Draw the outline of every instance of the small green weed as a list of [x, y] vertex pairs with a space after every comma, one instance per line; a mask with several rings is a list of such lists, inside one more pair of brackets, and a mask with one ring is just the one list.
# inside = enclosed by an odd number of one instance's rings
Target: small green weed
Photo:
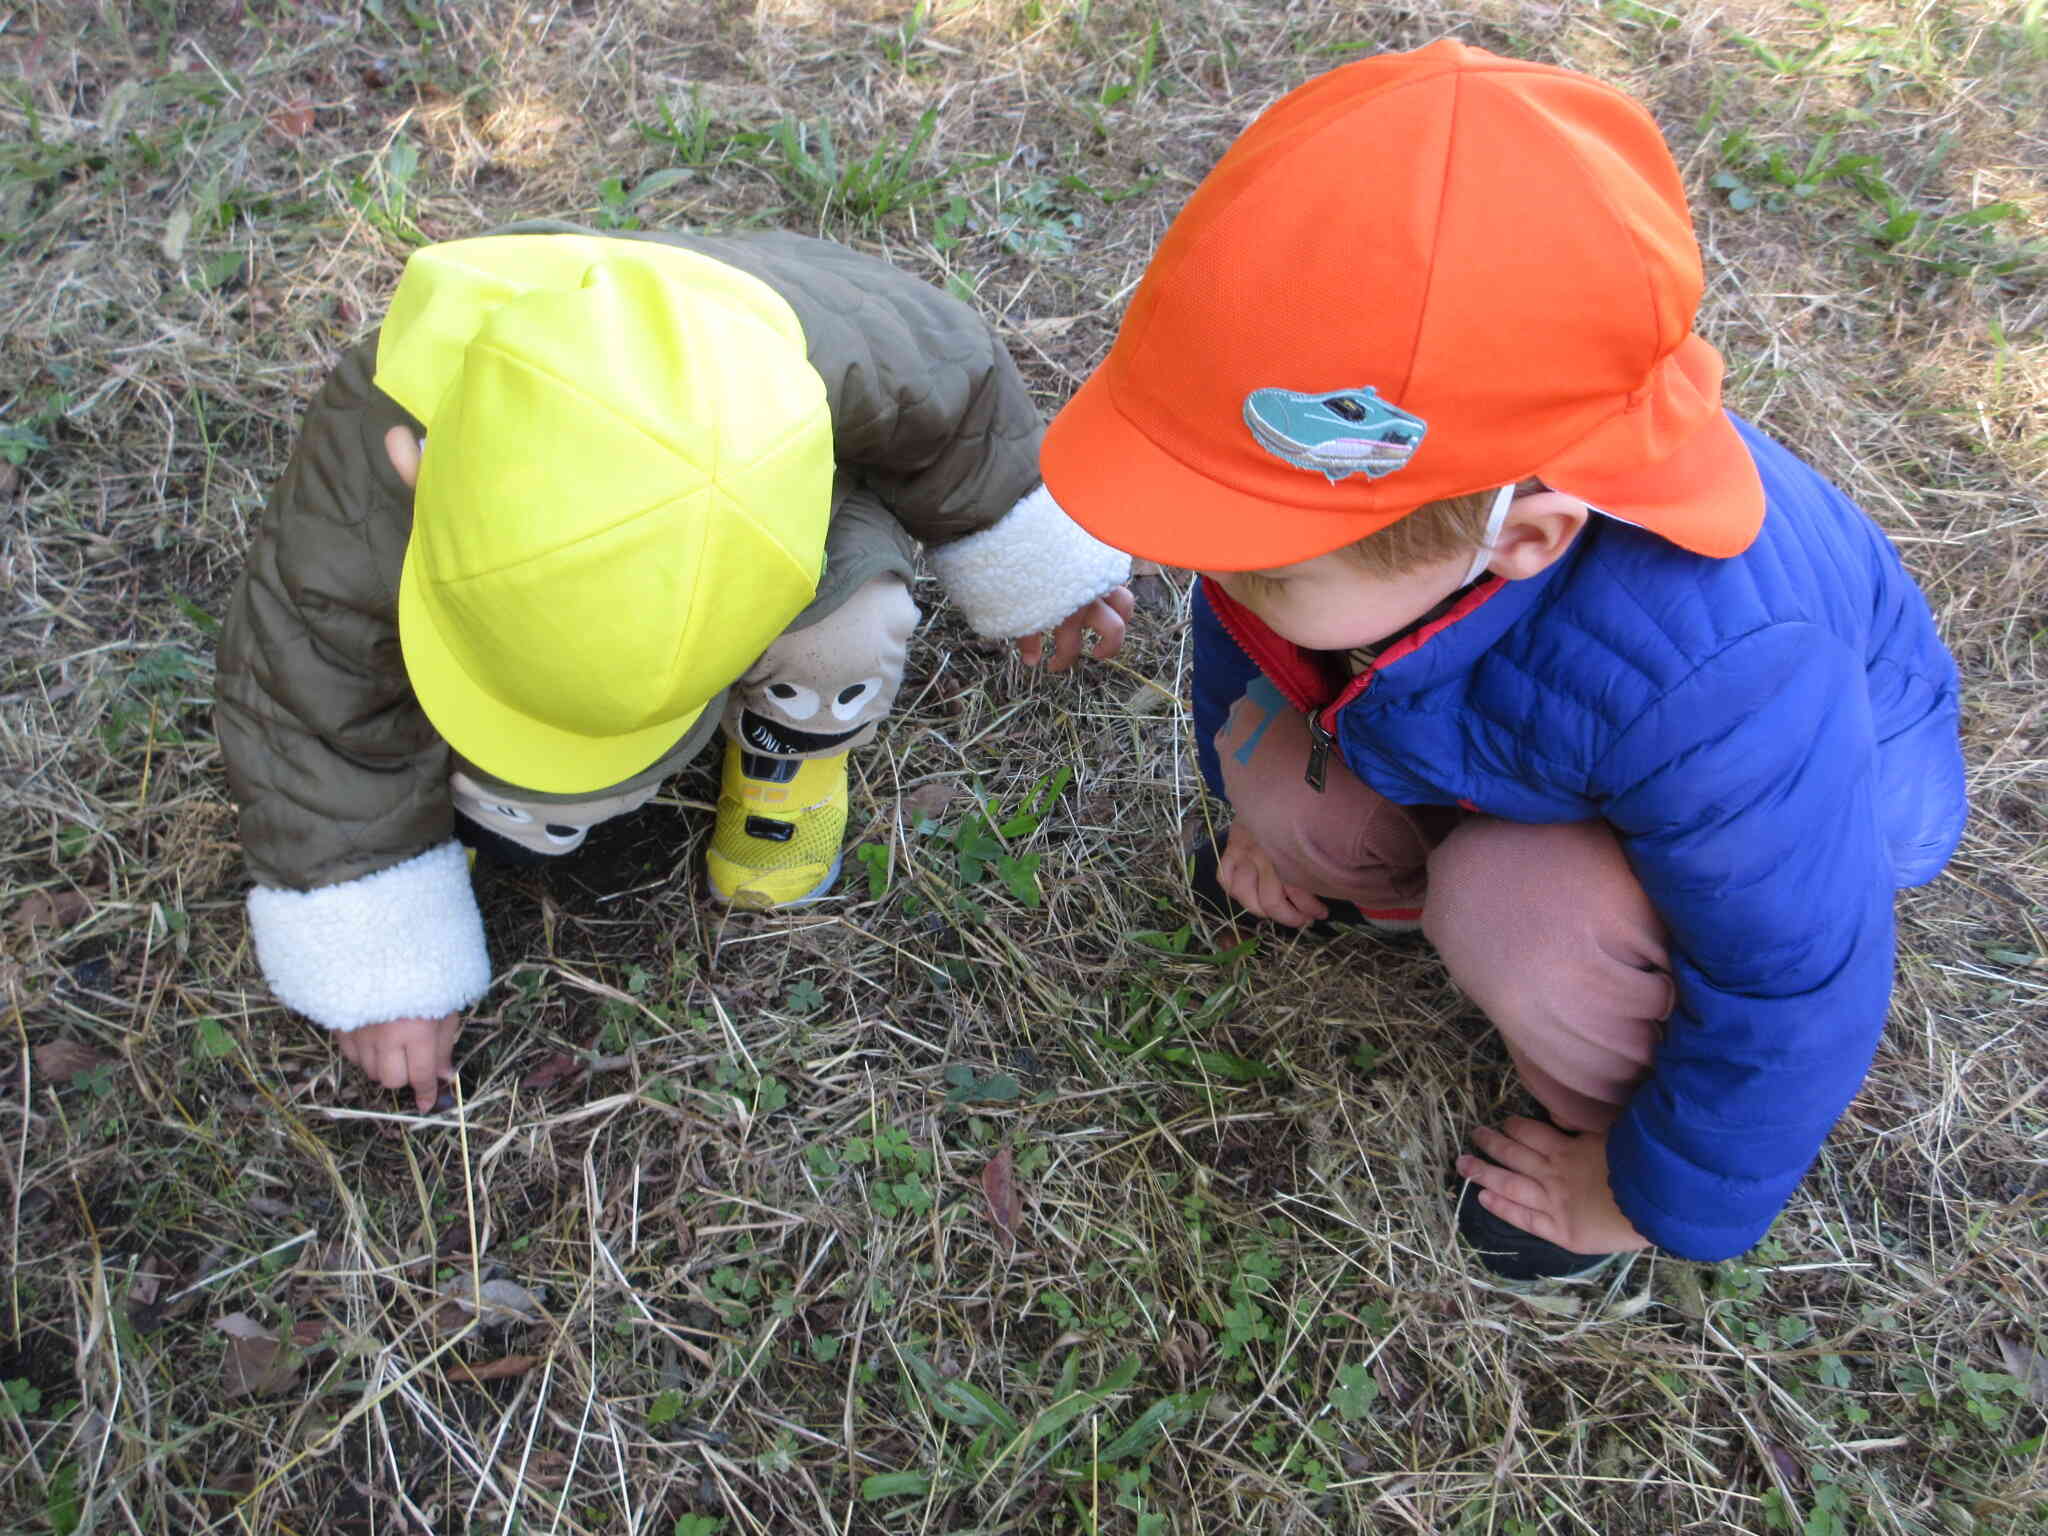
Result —
[[930, 0], [918, 0], [892, 34], [884, 38], [881, 45], [883, 53], [890, 63], [907, 75], [919, 73], [922, 62], [917, 56], [919, 43], [930, 18]]
[[937, 108], [927, 108], [908, 138], [897, 147], [879, 143], [862, 158], [842, 160], [829, 121], [823, 118], [807, 123], [790, 117], [779, 120], [762, 136], [774, 155], [768, 167], [785, 191], [811, 212], [822, 215], [831, 210], [857, 222], [873, 225], [906, 207], [935, 197], [955, 171], [950, 165], [927, 171], [918, 164], [937, 128]]
[[1089, 1388], [1081, 1385], [1082, 1350], [1068, 1350], [1046, 1405], [1027, 1418], [991, 1391], [963, 1377], [945, 1377], [918, 1351], [906, 1348], [904, 1388], [915, 1393], [934, 1419], [952, 1428], [943, 1480], [949, 1486], [971, 1485], [977, 1491], [1006, 1471], [1012, 1485], [1048, 1472], [1071, 1483], [1087, 1484], [1109, 1472], [1129, 1501], [1121, 1507], [1141, 1513], [1146, 1473], [1131, 1466], [1120, 1477], [1110, 1470], [1140, 1461], [1170, 1434], [1200, 1411], [1210, 1394], [1203, 1392], [1170, 1394], [1156, 1399], [1115, 1433], [1084, 1437], [1085, 1426], [1135, 1384], [1140, 1363], [1135, 1357], [1124, 1360]]
[[1071, 255], [1084, 228], [1081, 215], [1063, 194], [1061, 186], [1045, 178], [1036, 178], [1004, 195], [998, 190], [998, 211], [989, 226], [989, 233], [1006, 252], [1036, 259], [1061, 259]]
[[887, 894], [893, 882], [894, 868], [893, 849], [887, 844], [864, 844], [854, 849], [854, 857], [865, 873], [868, 895], [871, 900], [878, 899]]
[[68, 393], [46, 395], [14, 421], [0, 419], [0, 459], [16, 467], [24, 465], [32, 454], [49, 449], [51, 444], [46, 431], [62, 417], [72, 398]]
[[352, 178], [346, 189], [347, 200], [374, 227], [394, 241], [408, 248], [428, 244], [430, 238], [417, 227], [412, 218], [412, 187], [421, 167], [419, 152], [410, 140], [400, 135], [374, 161], [369, 175]]
[[787, 1085], [775, 1076], [763, 1074], [742, 1062], [727, 1058], [715, 1063], [706, 1091], [715, 1097], [727, 1099], [740, 1111], [755, 1119], [786, 1109], [790, 1097]]
[[1258, 950], [1256, 938], [1212, 954], [1192, 953], [1193, 927], [1185, 925], [1171, 932], [1137, 930], [1128, 936], [1133, 942], [1174, 960], [1203, 967], [1213, 974], [1196, 973], [1199, 979], [1174, 980], [1164, 959], [1149, 962], [1116, 996], [1116, 1023], [1095, 1033], [1097, 1045], [1134, 1063], [1147, 1060], [1182, 1069], [1174, 1075], [1247, 1083], [1276, 1076], [1274, 1068], [1236, 1053], [1196, 1044], [1236, 1010], [1244, 991], [1234, 974], [1239, 965]]
[[655, 170], [642, 177], [629, 188], [621, 176], [606, 177], [599, 185], [599, 203], [593, 217], [595, 227], [610, 230], [637, 230], [644, 226], [636, 210], [644, 200], [668, 187], [690, 179], [691, 173], [686, 169], [671, 167]]
[[192, 740], [179, 723], [188, 711], [204, 711], [210, 684], [207, 672], [183, 647], [168, 643], [149, 649], [114, 688], [97, 731], [108, 755], [116, 758], [137, 744], [148, 750], [189, 745]]
[[1104, 108], [1112, 107], [1154, 91], [1162, 97], [1172, 94], [1165, 83], [1155, 79], [1155, 71], [1163, 46], [1163, 35], [1160, 23], [1154, 19], [1131, 70], [1119, 81], [1105, 83], [1100, 93], [1100, 103]]
[[1022, 1095], [1022, 1087], [1016, 1078], [1008, 1074], [981, 1075], [973, 1067], [963, 1064], [955, 1064], [946, 1068], [943, 1075], [950, 1088], [944, 1102], [948, 1107], [971, 1103], [1012, 1103]]
[[685, 167], [704, 167], [710, 165], [734, 145], [735, 139], [729, 135], [722, 139], [714, 138], [712, 112], [702, 105], [699, 91], [693, 87], [687, 104], [679, 114], [675, 102], [663, 102], [659, 108], [660, 124], [636, 123], [637, 130], [645, 141], [665, 145]]
[[870, 1135], [849, 1138], [844, 1149], [847, 1161], [869, 1165], [868, 1200], [877, 1215], [886, 1220], [905, 1213], [918, 1215], [930, 1210], [935, 1198], [925, 1182], [933, 1173], [932, 1151], [915, 1143], [905, 1131], [885, 1124], [872, 1126]]
[[1009, 813], [977, 795], [977, 808], [947, 827], [927, 818], [919, 822], [916, 831], [951, 849], [953, 872], [962, 890], [972, 888], [992, 872], [1013, 897], [1028, 906], [1037, 906], [1042, 898], [1037, 877], [1042, 855], [1012, 851], [1014, 844], [1039, 830], [1071, 777], [1071, 770], [1063, 767], [1038, 779]]
[[2025, 213], [2016, 203], [1998, 201], [1967, 209], [1942, 211], [1921, 204], [1912, 192], [1900, 190], [1875, 154], [1837, 153], [1838, 134], [1825, 132], [1805, 155], [1796, 156], [1780, 146], [1765, 147], [1739, 129], [1724, 136], [1719, 147], [1726, 167], [1709, 180], [1734, 212], [1782, 212], [1798, 203], [1814, 201], [1859, 213], [1866, 250], [1877, 260], [1908, 262], [1951, 273], [1981, 271], [1997, 277], [2029, 272], [2048, 266], [2048, 242], [2007, 238], [2003, 226], [2024, 224]]

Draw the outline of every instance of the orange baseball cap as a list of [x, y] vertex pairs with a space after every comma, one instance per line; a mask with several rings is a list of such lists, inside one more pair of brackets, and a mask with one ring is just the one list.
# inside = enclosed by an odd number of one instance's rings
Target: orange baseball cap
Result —
[[1236, 140], [1170, 226], [1132, 300], [1110, 354], [1053, 421], [1041, 451], [1044, 481], [1067, 513], [1106, 543], [1175, 565], [1234, 571], [1291, 565], [1357, 541], [1429, 502], [1532, 477], [1705, 556], [1739, 554], [1761, 524], [1764, 494], [1749, 453], [1721, 408], [1721, 357], [1690, 329], [1702, 289], [1700, 258], [1678, 172], [1652, 118], [1628, 95], [1588, 77], [1447, 41], [1334, 69], [1280, 99]]

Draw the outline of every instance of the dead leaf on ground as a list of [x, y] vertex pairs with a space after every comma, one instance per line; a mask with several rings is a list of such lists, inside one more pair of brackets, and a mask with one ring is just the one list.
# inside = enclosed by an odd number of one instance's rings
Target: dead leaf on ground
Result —
[[991, 1220], [1011, 1243], [1016, 1242], [1016, 1230], [1022, 1216], [1022, 1206], [1014, 1186], [1012, 1150], [1006, 1146], [983, 1167], [980, 1180]]
[[564, 1052], [554, 1052], [522, 1078], [520, 1087], [525, 1091], [534, 1092], [542, 1091], [579, 1076], [583, 1070], [583, 1063], [577, 1056]]
[[1804, 1466], [1790, 1450], [1774, 1442], [1767, 1442], [1765, 1444], [1780, 1477], [1790, 1486], [1796, 1488], [1803, 1486], [1805, 1477]]
[[133, 1306], [147, 1307], [156, 1302], [165, 1283], [177, 1279], [177, 1270], [169, 1261], [152, 1255], [144, 1257], [138, 1264], [129, 1282], [128, 1299]]
[[1208, 1355], [1210, 1340], [1207, 1330], [1196, 1324], [1187, 1324], [1171, 1331], [1160, 1352], [1162, 1358], [1174, 1373], [1177, 1385], [1183, 1388], [1200, 1374]]
[[2021, 1382], [2032, 1401], [2039, 1406], [2048, 1407], [2048, 1360], [2039, 1352], [2015, 1337], [1999, 1334], [1996, 1340], [2008, 1373]]
[[238, 1312], [219, 1319], [214, 1326], [228, 1337], [228, 1347], [223, 1364], [223, 1378], [229, 1397], [274, 1395], [297, 1384], [300, 1368], [294, 1355], [249, 1315]]
[[451, 1364], [448, 1372], [454, 1380], [474, 1383], [505, 1379], [525, 1374], [537, 1363], [539, 1357], [528, 1355], [510, 1355], [474, 1365], [458, 1362]]
[[32, 892], [16, 905], [11, 916], [11, 923], [26, 929], [45, 927], [68, 927], [88, 915], [92, 909], [92, 897], [86, 893], [74, 890], [42, 891]]
[[1081, 317], [1077, 315], [1049, 316], [1015, 322], [1011, 327], [1016, 333], [1041, 341], [1055, 339], [1073, 327]]
[[477, 1314], [487, 1327], [542, 1321], [543, 1315], [540, 1301], [534, 1293], [512, 1281], [503, 1279], [487, 1280], [474, 1289], [472, 1275], [461, 1272], [440, 1286], [440, 1294], [447, 1299], [435, 1314], [435, 1323], [446, 1332], [462, 1326], [470, 1314]]
[[275, 130], [286, 137], [295, 139], [304, 137], [314, 126], [316, 117], [315, 110], [310, 100], [304, 97], [298, 97], [290, 101], [269, 116], [268, 121]]
[[118, 1058], [80, 1041], [59, 1038], [34, 1048], [33, 1059], [37, 1074], [59, 1085], [69, 1085], [79, 1076], [116, 1062]]
[[910, 824], [914, 827], [925, 821], [939, 822], [946, 811], [963, 792], [961, 784], [954, 780], [941, 780], [919, 786], [904, 796], [902, 802]]

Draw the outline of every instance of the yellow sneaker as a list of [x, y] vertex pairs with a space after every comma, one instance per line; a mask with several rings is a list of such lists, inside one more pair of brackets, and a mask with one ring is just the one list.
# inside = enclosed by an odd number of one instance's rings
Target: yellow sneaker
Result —
[[848, 801], [847, 754], [800, 760], [776, 759], [749, 753], [728, 740], [725, 750], [718, 813], [705, 865], [713, 890], [723, 900], [743, 908], [770, 908], [820, 897], [830, 890], [840, 873]]

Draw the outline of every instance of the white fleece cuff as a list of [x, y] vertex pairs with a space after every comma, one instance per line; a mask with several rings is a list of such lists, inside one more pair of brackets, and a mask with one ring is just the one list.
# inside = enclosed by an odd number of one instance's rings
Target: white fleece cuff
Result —
[[401, 1017], [435, 1018], [472, 1005], [489, 988], [490, 970], [481, 916], [472, 892], [465, 849], [451, 840], [400, 864], [348, 882], [302, 891], [257, 886], [248, 897], [248, 915], [259, 964], [276, 998], [330, 1030], [345, 1031]]
[[930, 551], [931, 564], [948, 595], [977, 633], [987, 638], [1008, 639], [1045, 632], [1130, 577], [1130, 557], [1097, 540], [1070, 519], [1042, 485], [1024, 497], [995, 525]]

